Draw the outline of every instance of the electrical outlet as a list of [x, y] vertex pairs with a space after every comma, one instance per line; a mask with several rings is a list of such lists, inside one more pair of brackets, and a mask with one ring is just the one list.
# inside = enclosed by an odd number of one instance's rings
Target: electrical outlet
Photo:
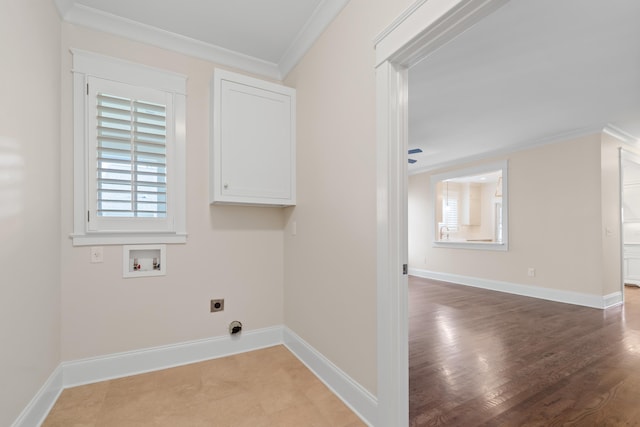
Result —
[[224, 309], [224, 299], [212, 299], [210, 305], [210, 312], [216, 312], [223, 311]]
[[91, 247], [90, 250], [90, 262], [93, 263], [102, 263], [103, 261], [103, 247]]
[[536, 273], [535, 268], [530, 267], [529, 269], [528, 267], [528, 277], [535, 277]]

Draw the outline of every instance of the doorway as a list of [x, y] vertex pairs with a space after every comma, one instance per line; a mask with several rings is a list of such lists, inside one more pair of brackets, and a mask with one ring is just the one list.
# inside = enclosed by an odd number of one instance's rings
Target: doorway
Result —
[[623, 291], [623, 299], [626, 294], [626, 287], [640, 287], [640, 156], [625, 150], [620, 150], [621, 192], [622, 207], [621, 220], [622, 225], [621, 230], [623, 252], [622, 263]]
[[509, 0], [430, 0], [417, 2], [387, 30], [376, 41], [378, 165], [378, 249], [377, 254], [378, 276], [378, 365], [380, 425], [395, 425], [402, 426], [408, 424], [408, 372], [407, 289], [406, 268], [408, 259], [407, 248], [407, 167], [406, 161], [408, 130], [407, 103], [408, 95], [408, 70], [427, 56], [507, 3], [516, 3]]
[[407, 165], [406, 161], [407, 145], [407, 71], [409, 67], [504, 4], [507, 0], [425, 0], [417, 2], [375, 41], [376, 52], [377, 134], [377, 186], [378, 190], [377, 223], [377, 294], [378, 324], [377, 328], [378, 382], [378, 426], [405, 426], [409, 425], [408, 372], [408, 322], [407, 241]]

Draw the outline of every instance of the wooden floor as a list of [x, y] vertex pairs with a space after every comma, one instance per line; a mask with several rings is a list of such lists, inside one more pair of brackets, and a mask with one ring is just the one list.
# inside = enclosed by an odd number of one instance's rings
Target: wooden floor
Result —
[[177, 427], [260, 427], [264, 426], [283, 427], [354, 427], [365, 425], [295, 357], [283, 345], [214, 360], [64, 390], [42, 427], [133, 427], [154, 426]]
[[565, 425], [588, 426], [640, 426], [640, 288], [625, 287], [626, 305], [600, 310], [495, 292], [469, 287], [411, 277], [409, 281], [410, 373], [410, 426], [558, 426]]

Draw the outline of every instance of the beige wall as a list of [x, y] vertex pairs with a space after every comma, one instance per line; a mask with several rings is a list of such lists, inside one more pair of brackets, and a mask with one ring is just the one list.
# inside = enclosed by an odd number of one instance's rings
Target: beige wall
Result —
[[[411, 176], [409, 182], [409, 257], [410, 267], [427, 270], [596, 295], [603, 295], [620, 290], [619, 233], [615, 220], [615, 206], [612, 186], [617, 185], [613, 175], [615, 149], [601, 142], [601, 134], [588, 136], [519, 152], [492, 160], [509, 159], [509, 252], [438, 248], [432, 248], [428, 227], [433, 216], [429, 192], [429, 174], [425, 173]], [[528, 266], [536, 268], [536, 277], [527, 277]], [[612, 229], [612, 234], [605, 237], [605, 227]]]
[[9, 427], [60, 363], [60, 242], [59, 163], [60, 120], [59, 113], [60, 73], [60, 22], [52, 0], [10, 0], [3, 3], [3, 10], [0, 16], [0, 42], [2, 57], [0, 72], [0, 348], [0, 425]]
[[[247, 331], [283, 323], [283, 240], [284, 210], [275, 208], [209, 206], [208, 198], [209, 86], [215, 64], [69, 24], [63, 24], [62, 39], [62, 219], [62, 359], [70, 360], [205, 338], [226, 335], [230, 321], [241, 320]], [[122, 246], [104, 246], [104, 264], [90, 264], [88, 247], [74, 247], [68, 237], [72, 230], [72, 152], [71, 55], [68, 48], [77, 48], [137, 62], [187, 75], [187, 220], [188, 242], [184, 245], [167, 245], [167, 275], [162, 277], [122, 279]], [[208, 311], [211, 298], [225, 298], [225, 312], [212, 314]]]
[[[298, 117], [297, 128], [297, 206], [289, 211], [285, 241], [285, 324], [368, 390], [376, 392], [376, 169], [374, 38], [412, 1], [406, 0], [352, 0], [284, 82], [297, 88]], [[297, 223], [297, 236], [291, 236], [293, 222]]]

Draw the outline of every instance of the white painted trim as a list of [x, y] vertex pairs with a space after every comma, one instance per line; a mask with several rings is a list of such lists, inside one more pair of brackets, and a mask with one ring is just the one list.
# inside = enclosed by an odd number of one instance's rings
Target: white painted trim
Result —
[[458, 177], [478, 175], [489, 172], [500, 170], [502, 174], [502, 215], [503, 243], [482, 243], [478, 242], [474, 243], [449, 241], [440, 241], [436, 239], [436, 224], [431, 228], [432, 234], [432, 247], [467, 249], [478, 250], [509, 251], [509, 195], [508, 184], [509, 180], [508, 165], [508, 160], [501, 160], [484, 164], [448, 171], [430, 176], [430, 190], [432, 197], [432, 203], [435, 218], [435, 210], [439, 209], [437, 201], [436, 186], [438, 182]]
[[503, 5], [510, 0], [430, 0], [411, 7], [397, 19], [375, 39], [376, 55], [376, 67], [386, 61], [409, 66], [416, 63]]
[[181, 244], [186, 243], [188, 234], [184, 233], [179, 233], [163, 235], [155, 234], [139, 234], [133, 233], [125, 234], [109, 233], [108, 235], [90, 234], [92, 235], [74, 234], [70, 234], [73, 246], [115, 245], [132, 244]]
[[625, 259], [624, 242], [625, 244], [624, 233], [624, 224], [623, 211], [622, 207], [624, 202], [624, 181], [623, 160], [623, 156], [625, 151], [621, 146], [618, 149], [618, 215], [618, 224], [620, 232], [619, 246], [620, 262], [619, 268], [620, 274], [620, 283], [621, 303], [624, 304], [625, 300], [625, 278], [627, 262]]
[[[73, 246], [121, 244], [185, 243], [187, 238], [186, 227], [186, 129], [186, 93], [187, 77], [184, 75], [113, 57], [77, 49], [71, 49], [73, 64], [73, 109], [74, 163], [74, 229], [71, 235]], [[86, 219], [90, 209], [89, 202], [89, 149], [88, 109], [86, 104], [88, 93], [87, 85], [91, 76], [133, 85], [161, 90], [173, 101], [167, 115], [168, 198], [168, 217], [161, 230], [134, 230], [130, 228], [131, 232], [109, 231], [90, 231]], [[132, 223], [128, 222], [125, 227], [131, 227]]]
[[623, 295], [622, 291], [612, 293], [608, 294], [603, 297], [603, 307], [604, 309], [615, 306], [620, 305], [624, 303]]
[[414, 168], [409, 172], [410, 176], [431, 171], [448, 168], [496, 157], [503, 156], [558, 143], [585, 136], [603, 132], [604, 129], [597, 127], [588, 127], [561, 133], [544, 138], [521, 143], [513, 147], [506, 147], [478, 154], [440, 163]]
[[462, 285], [535, 298], [601, 309], [616, 305], [622, 302], [622, 292], [616, 292], [605, 296], [533, 286], [467, 276], [410, 268], [408, 274], [418, 277], [448, 282]]
[[178, 94], [186, 95], [187, 76], [182, 74], [115, 57], [75, 48], [71, 48], [73, 64], [72, 72], [85, 75], [101, 77], [133, 85], [151, 88]]
[[351, 0], [323, 0], [317, 7], [310, 18], [285, 52], [278, 64], [281, 78], [284, 79], [287, 75], [297, 64], [329, 25], [338, 15], [349, 2]]
[[408, 304], [406, 276], [402, 276], [402, 264], [407, 262], [407, 174], [406, 159], [407, 137], [407, 89], [406, 68], [443, 44], [504, 4], [508, 0], [428, 0], [410, 10], [393, 23], [393, 28], [383, 32], [376, 42], [376, 105], [377, 160], [377, 296], [378, 418], [378, 426], [404, 427], [408, 425]]
[[338, 397], [369, 426], [380, 425], [376, 423], [378, 408], [377, 400], [371, 393], [350, 377], [329, 360], [291, 330], [285, 327], [284, 330], [284, 345], [304, 364]]
[[[428, 0], [417, 0], [406, 9], [390, 24], [374, 39], [374, 45], [376, 46], [380, 43], [395, 30], [405, 21]], [[63, 0], [55, 0], [58, 1], [65, 1]]]
[[[75, 3], [64, 13], [64, 20], [69, 23], [88, 27], [96, 30], [148, 44], [210, 61], [218, 64], [236, 68], [252, 73], [279, 80], [281, 79], [281, 74], [276, 64], [187, 37], [101, 11], [84, 5]], [[58, 0], [59, 4], [64, 0]]]
[[407, 144], [406, 132], [407, 120], [406, 109], [397, 107], [405, 104], [407, 70], [386, 62], [376, 69], [377, 137], [377, 334], [378, 426], [407, 426], [409, 422], [408, 387], [408, 293], [407, 278], [402, 273], [402, 265], [407, 263], [407, 164], [406, 160]]
[[369, 426], [382, 425], [377, 423], [378, 407], [376, 397], [354, 380], [288, 328], [280, 325], [251, 331], [244, 331], [239, 335], [217, 337], [95, 357], [61, 363], [10, 427], [28, 427], [39, 426], [44, 420], [55, 403], [63, 389], [78, 386], [210, 360], [283, 344], [304, 364], [339, 398], [359, 416]]
[[73, 0], [54, 0], [60, 15], [66, 22], [74, 24], [170, 50], [273, 79], [282, 80], [296, 65], [350, 0], [322, 0], [313, 13], [287, 49], [278, 64], [178, 34], [102, 11], [85, 5], [79, 4]]
[[611, 124], [608, 124], [604, 127], [603, 132], [636, 149], [637, 149], [640, 144], [640, 139], [632, 135], [624, 130], [617, 127]]
[[67, 362], [62, 363], [64, 388], [71, 387], [159, 370], [217, 358], [278, 345], [283, 343], [283, 326], [277, 326], [247, 332], [243, 331], [239, 336], [224, 336], [126, 352]]
[[63, 388], [63, 370], [59, 365], [49, 377], [44, 384], [21, 413], [11, 425], [11, 427], [32, 427], [41, 425], [58, 398]]

